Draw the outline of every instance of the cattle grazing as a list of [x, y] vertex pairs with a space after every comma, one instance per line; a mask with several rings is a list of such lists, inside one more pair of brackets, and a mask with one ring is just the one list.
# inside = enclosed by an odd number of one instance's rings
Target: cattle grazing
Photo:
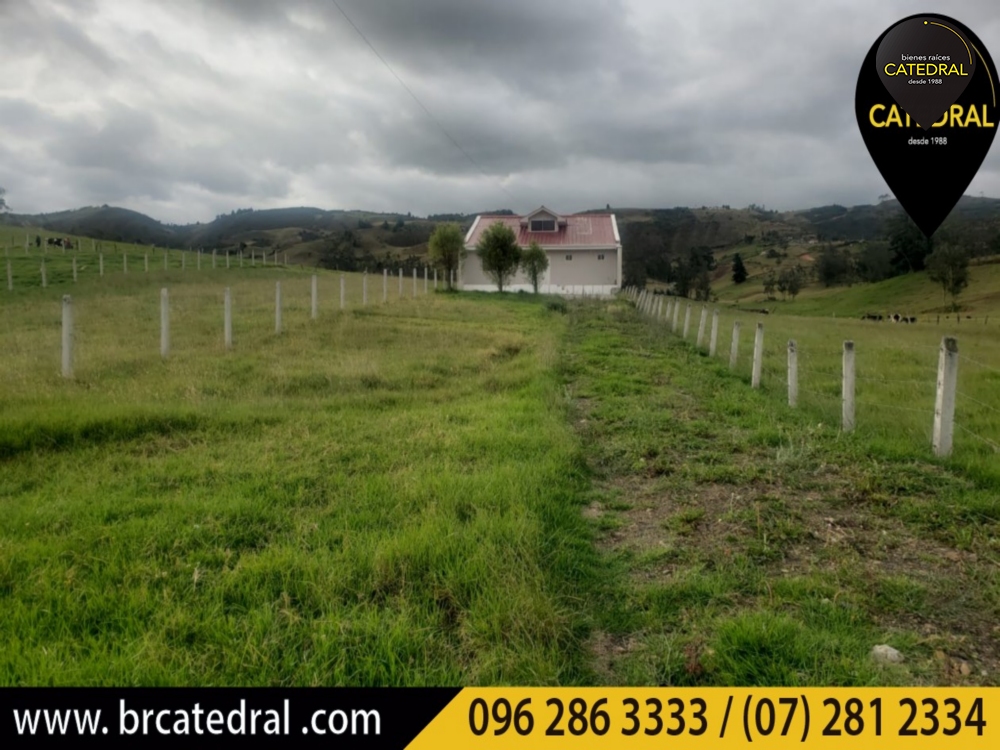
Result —
[[862, 316], [862, 320], [883, 321], [883, 315], [870, 314], [866, 314]]

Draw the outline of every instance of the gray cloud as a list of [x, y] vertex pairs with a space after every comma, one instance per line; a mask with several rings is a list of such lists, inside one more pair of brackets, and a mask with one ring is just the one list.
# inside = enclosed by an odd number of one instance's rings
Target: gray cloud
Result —
[[[9, 54], [0, 84], [0, 182], [18, 211], [45, 211], [105, 203], [124, 205], [168, 221], [202, 221], [237, 206], [311, 205], [427, 213], [507, 206], [523, 210], [543, 202], [565, 211], [611, 205], [761, 204], [785, 209], [832, 202], [869, 202], [887, 189], [868, 156], [854, 122], [853, 99], [858, 66], [875, 38], [892, 22], [924, 8], [911, 0], [875, 4], [856, 0], [814, 5], [778, 0], [750, 4], [727, 0], [693, 4], [638, 0], [504, 0], [339, 0], [340, 4], [435, 118], [421, 110], [328, 0], [183, 0], [166, 4], [143, 0], [39, 0], [33, 3], [0, 3]], [[937, 8], [967, 24], [1000, 55], [1000, 25], [991, 0], [954, 1]], [[1000, 195], [1000, 156], [989, 157], [969, 191]], [[441, 123], [472, 161], [433, 122]]]

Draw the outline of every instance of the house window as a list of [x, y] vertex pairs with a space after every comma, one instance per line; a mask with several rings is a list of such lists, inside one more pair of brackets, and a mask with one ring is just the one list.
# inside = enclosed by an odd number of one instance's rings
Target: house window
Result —
[[567, 261], [571, 261], [572, 259], [572, 255], [566, 255], [565, 257]]
[[598, 256], [598, 260], [603, 260], [605, 259], [605, 255], [603, 254], [599, 254]]
[[531, 232], [548, 232], [555, 231], [556, 227], [556, 223], [554, 219], [542, 220], [531, 220]]

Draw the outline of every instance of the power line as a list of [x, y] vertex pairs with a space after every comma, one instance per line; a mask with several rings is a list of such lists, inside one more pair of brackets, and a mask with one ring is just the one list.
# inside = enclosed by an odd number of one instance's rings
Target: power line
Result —
[[[459, 143], [407, 85], [382, 55], [377, 50], [369, 39], [351, 19], [337, 0], [330, 0], [345, 19], [402, 87], [426, 114], [440, 129], [448, 139], [465, 157], [475, 167], [486, 177], [492, 180], [494, 179]], [[516, 204], [517, 200], [501, 183], [497, 182], [497, 186]]]

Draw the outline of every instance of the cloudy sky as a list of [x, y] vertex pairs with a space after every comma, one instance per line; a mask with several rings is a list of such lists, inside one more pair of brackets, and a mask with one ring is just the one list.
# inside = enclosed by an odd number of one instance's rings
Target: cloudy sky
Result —
[[[522, 212], [543, 203], [563, 212], [611, 206], [748, 205], [790, 209], [833, 203], [870, 203], [887, 190], [859, 135], [853, 111], [854, 90], [861, 61], [879, 34], [901, 17], [930, 10], [954, 17], [974, 30], [994, 56], [1000, 56], [1000, 16], [994, 0], [881, 1], [709, 0], [338, 0], [339, 4], [426, 109], [422, 109], [329, 0], [0, 0], [0, 23], [4, 40], [0, 96], [0, 182], [14, 211], [31, 213], [107, 203], [142, 211], [166, 222], [206, 221], [233, 208], [299, 206], [433, 213], [509, 207]], [[1000, 197], [1000, 145], [995, 145], [968, 192]]]

